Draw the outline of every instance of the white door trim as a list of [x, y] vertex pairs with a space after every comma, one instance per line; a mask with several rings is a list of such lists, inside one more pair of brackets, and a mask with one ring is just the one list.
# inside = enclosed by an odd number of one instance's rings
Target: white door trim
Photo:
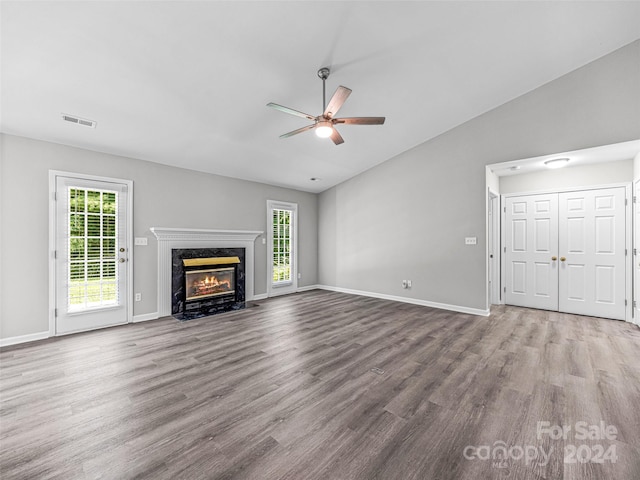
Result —
[[[500, 195], [488, 187], [487, 208], [487, 249], [486, 253], [487, 263], [487, 310], [493, 304], [502, 304], [500, 275], [501, 269], [501, 245], [500, 230], [501, 220]], [[493, 252], [493, 258], [489, 257]]]
[[627, 253], [625, 266], [626, 268], [626, 297], [627, 301], [625, 321], [632, 323], [636, 323], [638, 319], [634, 322], [633, 302], [634, 298], [633, 293], [633, 274], [634, 266], [633, 243], [633, 183], [630, 182], [625, 185], [625, 198], [626, 202], [625, 213], [626, 230], [625, 247]]
[[107, 182], [126, 184], [128, 188], [127, 203], [126, 207], [127, 213], [127, 232], [126, 246], [128, 253], [128, 261], [126, 266], [128, 291], [127, 306], [127, 322], [131, 323], [133, 319], [133, 264], [134, 260], [133, 249], [133, 181], [108, 177], [98, 176], [55, 170], [49, 170], [49, 280], [49, 337], [56, 336], [56, 319], [55, 315], [56, 301], [56, 268], [54, 255], [56, 247], [56, 177], [69, 177], [84, 180]]
[[[640, 205], [638, 202], [638, 196], [640, 196], [640, 180], [636, 180], [633, 184], [631, 201], [632, 205], [631, 211], [632, 219], [631, 225], [632, 235], [632, 250], [630, 251], [632, 276], [632, 281], [633, 285], [632, 290], [632, 322], [640, 327], [640, 264], [640, 256], [636, 254], [640, 249], [640, 223], [637, 218], [640, 214]], [[633, 307], [635, 302], [635, 310]]]
[[[285, 294], [294, 293], [297, 291], [298, 277], [298, 204], [296, 203], [272, 200], [267, 200], [267, 211], [266, 213], [267, 219], [267, 296], [270, 297]], [[271, 216], [271, 212], [273, 208], [280, 209], [292, 210], [293, 228], [293, 250], [291, 271], [292, 279], [291, 285], [280, 287], [273, 287], [273, 221]]]
[[597, 185], [582, 187], [572, 187], [548, 189], [532, 191], [526, 191], [501, 195], [505, 198], [512, 197], [546, 194], [562, 193], [604, 189], [622, 187], [628, 187], [632, 184], [629, 182], [623, 182], [621, 183], [617, 183]]

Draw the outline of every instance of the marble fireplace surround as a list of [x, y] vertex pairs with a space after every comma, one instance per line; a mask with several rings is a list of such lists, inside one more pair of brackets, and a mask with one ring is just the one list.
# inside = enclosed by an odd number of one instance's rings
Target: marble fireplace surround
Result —
[[149, 228], [158, 240], [158, 311], [160, 317], [171, 315], [172, 261], [172, 249], [208, 248], [245, 248], [245, 301], [253, 300], [254, 294], [254, 247], [256, 238], [265, 232], [260, 231], [226, 230], [194, 229], [157, 227]]

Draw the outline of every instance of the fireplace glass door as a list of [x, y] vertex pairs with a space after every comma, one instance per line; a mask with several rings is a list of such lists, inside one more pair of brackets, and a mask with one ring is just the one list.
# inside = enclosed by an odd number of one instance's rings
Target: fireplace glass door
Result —
[[189, 271], [185, 271], [186, 295], [186, 300], [189, 301], [197, 300], [224, 295], [231, 295], [235, 293], [235, 267], [228, 267], [226, 268], [218, 268]]

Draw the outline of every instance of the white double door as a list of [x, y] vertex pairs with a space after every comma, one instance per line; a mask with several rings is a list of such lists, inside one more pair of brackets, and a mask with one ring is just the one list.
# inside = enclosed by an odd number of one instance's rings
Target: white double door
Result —
[[505, 300], [506, 304], [624, 320], [626, 311], [625, 187], [612, 188], [514, 197], [506, 198], [505, 261], [506, 265]]

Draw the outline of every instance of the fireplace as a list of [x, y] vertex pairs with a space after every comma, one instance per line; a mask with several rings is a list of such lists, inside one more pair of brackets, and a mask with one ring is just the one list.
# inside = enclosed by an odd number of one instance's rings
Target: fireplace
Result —
[[201, 249], [172, 249], [172, 315], [179, 320], [187, 320], [211, 315], [231, 310], [237, 310], [245, 307], [245, 286], [244, 263], [245, 253], [243, 248], [232, 248], [228, 249], [214, 248], [205, 248]]

